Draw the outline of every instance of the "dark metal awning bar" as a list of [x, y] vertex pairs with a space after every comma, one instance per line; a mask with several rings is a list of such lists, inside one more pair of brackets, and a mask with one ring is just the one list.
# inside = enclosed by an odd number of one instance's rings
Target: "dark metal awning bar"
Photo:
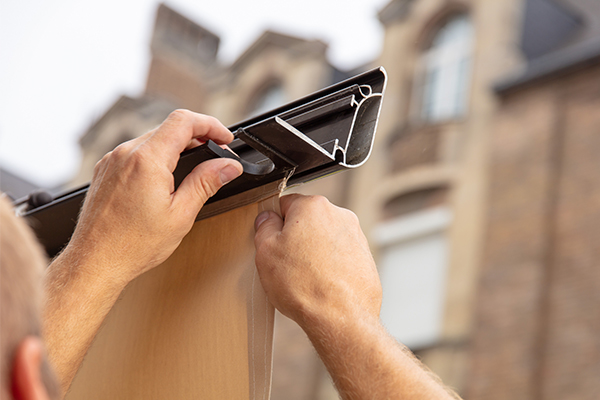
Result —
[[[210, 141], [203, 145], [182, 153], [174, 174], [175, 188], [200, 162], [219, 157], [235, 158], [243, 164], [244, 172], [240, 177], [224, 187], [205, 204], [197, 219], [205, 218], [253, 202], [277, 189], [276, 183], [287, 177], [290, 185], [299, 184], [343, 169], [359, 167], [369, 158], [372, 147], [387, 77], [383, 68], [377, 68], [263, 114], [229, 127], [236, 137], [227, 151]], [[22, 214], [29, 219], [34, 230], [50, 256], [56, 255], [68, 242], [74, 230], [79, 212], [88, 189], [88, 185], [61, 195], [47, 204], [32, 208], [23, 201], [16, 203]]]

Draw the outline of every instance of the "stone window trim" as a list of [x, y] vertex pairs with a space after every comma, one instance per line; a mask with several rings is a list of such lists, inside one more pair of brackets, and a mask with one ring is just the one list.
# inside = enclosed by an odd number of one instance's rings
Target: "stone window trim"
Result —
[[421, 187], [417, 189], [403, 192], [389, 197], [385, 202], [381, 208], [380, 220], [382, 224], [401, 218], [405, 216], [442, 206], [447, 207], [449, 203], [450, 195], [450, 188], [448, 185], [439, 184]]
[[465, 1], [459, 0], [450, 0], [430, 17], [420, 30], [415, 39], [415, 51], [419, 53], [427, 50], [431, 45], [438, 31], [449, 21], [459, 15], [467, 15], [472, 16], [473, 14], [471, 7]]
[[372, 234], [373, 242], [380, 247], [388, 246], [397, 242], [410, 240], [432, 232], [448, 229], [453, 219], [451, 210], [445, 205], [441, 205], [435, 207], [426, 209], [412, 213], [408, 215], [398, 217], [390, 221], [380, 223], [375, 229]]
[[[374, 188], [372, 195], [373, 200], [377, 206], [377, 210], [382, 210], [391, 200], [401, 197], [402, 195], [438, 187], [448, 189], [448, 203], [451, 203], [452, 190], [456, 182], [457, 176], [457, 166], [437, 164], [420, 166], [400, 173], [386, 175], [377, 187]], [[387, 219], [383, 213], [379, 213], [379, 222]]]

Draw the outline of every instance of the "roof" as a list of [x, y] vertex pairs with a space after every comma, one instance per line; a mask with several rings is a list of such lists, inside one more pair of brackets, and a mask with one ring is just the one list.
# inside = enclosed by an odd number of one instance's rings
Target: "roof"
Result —
[[327, 44], [320, 40], [309, 40], [269, 30], [267, 30], [244, 51], [234, 62], [230, 68], [234, 70], [242, 68], [250, 61], [259, 55], [265, 49], [272, 46], [282, 48], [291, 51], [300, 47], [301, 47], [305, 50], [311, 50], [325, 54], [328, 47]]
[[538, 58], [528, 63], [525, 69], [506, 80], [498, 84], [495, 88], [497, 92], [502, 93], [525, 86], [573, 72], [591, 65], [600, 64], [600, 38], [580, 43]]
[[557, 49], [563, 45], [581, 29], [583, 22], [577, 13], [568, 7], [563, 3], [552, 0], [526, 0], [524, 6], [524, 13], [522, 25], [521, 46], [523, 53], [528, 60], [534, 59]]
[[528, 61], [525, 67], [500, 83], [495, 88], [498, 93], [504, 93], [511, 90], [569, 73], [600, 62], [600, 3], [596, 0], [527, 0], [523, 22], [522, 49]]

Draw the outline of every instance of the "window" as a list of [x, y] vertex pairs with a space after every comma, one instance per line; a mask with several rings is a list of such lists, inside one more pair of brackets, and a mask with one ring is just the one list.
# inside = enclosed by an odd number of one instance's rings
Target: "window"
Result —
[[250, 106], [249, 116], [255, 116], [271, 110], [283, 104], [285, 100], [285, 94], [283, 89], [280, 84], [272, 84], [265, 89], [260, 92], [259, 95], [255, 97], [255, 99]]
[[381, 320], [392, 336], [413, 350], [433, 345], [441, 338], [444, 311], [447, 261], [447, 245], [446, 230], [451, 220], [451, 214], [447, 207], [439, 206], [398, 217], [393, 220], [381, 223], [374, 232], [374, 240], [382, 248], [378, 262], [378, 267], [383, 290], [383, 301], [381, 313]]
[[467, 107], [472, 46], [473, 33], [471, 21], [467, 15], [460, 15], [452, 18], [440, 28], [434, 37], [429, 48], [423, 55], [422, 72], [423, 85], [421, 96], [422, 100], [420, 109], [421, 119], [431, 122], [436, 122], [451, 119], [465, 115]]

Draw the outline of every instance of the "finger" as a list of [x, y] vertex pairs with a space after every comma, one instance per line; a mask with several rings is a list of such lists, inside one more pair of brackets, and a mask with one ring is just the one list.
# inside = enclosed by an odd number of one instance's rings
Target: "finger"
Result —
[[197, 147], [205, 143], [205, 142], [195, 138], [191, 140], [186, 147], [185, 150], [189, 150]]
[[228, 145], [224, 144], [223, 145], [219, 145], [221, 148], [230, 152], [239, 157], [239, 155], [231, 149]]
[[166, 163], [171, 172], [175, 169], [180, 154], [194, 137], [203, 141], [212, 140], [218, 144], [226, 144], [231, 142], [234, 138], [232, 133], [223, 125], [216, 118], [196, 113], [186, 110], [175, 110], [169, 116], [150, 138], [146, 142], [157, 159]]
[[299, 202], [308, 197], [304, 195], [300, 194], [291, 194], [280, 197], [280, 202], [281, 214], [284, 219], [289, 212], [291, 208]]
[[267, 211], [258, 215], [255, 221], [255, 227], [256, 231], [255, 238], [255, 247], [259, 248], [260, 246], [265, 240], [282, 231], [284, 223], [282, 218], [273, 211]]
[[[199, 139], [193, 138], [188, 144], [185, 149], [186, 151], [197, 147], [202, 145], [206, 143], [206, 142]], [[232, 153], [238, 155], [230, 149], [226, 144], [221, 144], [220, 147], [231, 152]]]
[[235, 160], [224, 158], [219, 158], [206, 161], [198, 165], [183, 181], [174, 194], [173, 202], [175, 207], [180, 207], [189, 211], [194, 217], [198, 213], [205, 202], [219, 190], [222, 186], [241, 175], [243, 171], [241, 164]]

